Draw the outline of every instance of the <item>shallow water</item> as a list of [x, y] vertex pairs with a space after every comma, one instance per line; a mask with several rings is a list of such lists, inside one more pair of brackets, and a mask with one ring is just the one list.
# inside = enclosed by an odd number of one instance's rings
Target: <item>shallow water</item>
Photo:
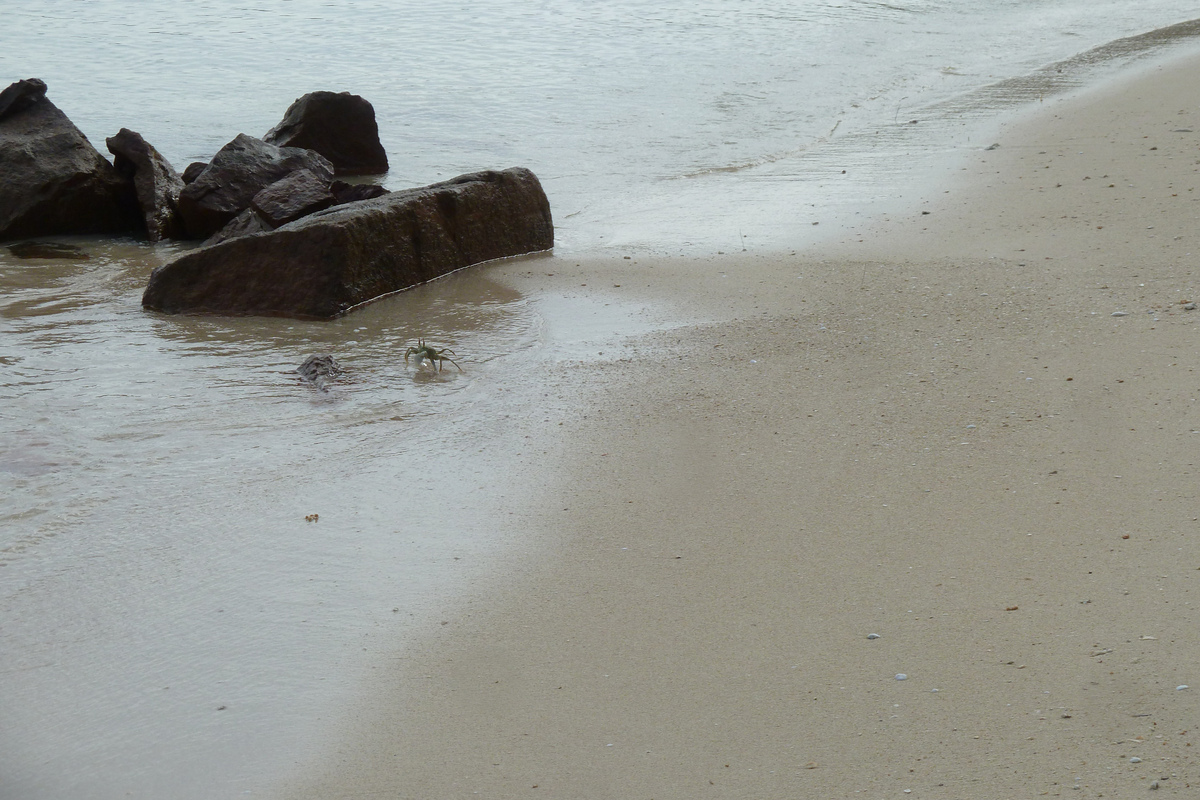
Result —
[[[667, 309], [621, 304], [598, 295], [524, 297], [474, 269], [386, 299], [332, 322], [176, 317], [145, 313], [138, 304], [147, 276], [176, 249], [82, 239], [89, 260], [25, 260], [0, 249], [0, 798], [221, 797], [257, 793], [312, 750], [365, 671], [384, 660], [520, 535], [504, 521], [539, 485], [512, 462], [566, 408], [548, 407], [544, 377], [557, 361], [595, 357], [627, 336], [678, 323]], [[54, 101], [97, 143], [123, 125], [139, 130], [178, 166], [210, 155], [238, 132], [265, 133], [294, 98], [315, 88], [350, 89], [373, 101], [393, 167], [385, 182], [394, 189], [485, 167], [529, 166], [542, 178], [551, 197], [561, 253], [643, 250], [678, 253], [802, 246], [819, 222], [901, 196], [925, 166], [970, 146], [970, 126], [998, 110], [1085, 82], [1194, 34], [1092, 48], [1193, 14], [1187, 3], [1001, 2], [892, 2], [512, 3], [335, 4], [306, 0], [245, 6], [218, 0], [158, 7], [49, 0], [7, 11], [0, 35], [0, 80], [42, 76]], [[455, 350], [463, 369], [434, 374], [404, 367], [403, 350], [419, 336]], [[303, 384], [292, 370], [315, 352], [333, 352], [347, 372], [325, 393]]]
[[[257, 785], [267, 765], [289, 765], [351, 688], [370, 655], [393, 650], [399, 632], [420, 624], [507, 535], [495, 515], [522, 494], [503, 482], [528, 430], [550, 413], [536, 395], [536, 372], [589, 346], [659, 325], [644, 309], [616, 308], [588, 298], [564, 299], [549, 313], [586, 321], [586, 336], [550, 338], [527, 300], [474, 270], [382, 300], [334, 322], [176, 317], [144, 313], [138, 305], [150, 248], [82, 241], [92, 259], [82, 262], [0, 260], [0, 316], [4, 331], [0, 473], [0, 585], [4, 589], [1, 664], [6, 701], [0, 733], [5, 797], [220, 796]], [[454, 348], [463, 372], [448, 363], [441, 373], [404, 365], [403, 350], [419, 336]], [[301, 381], [294, 368], [315, 351], [335, 353], [346, 372], [323, 392]]]

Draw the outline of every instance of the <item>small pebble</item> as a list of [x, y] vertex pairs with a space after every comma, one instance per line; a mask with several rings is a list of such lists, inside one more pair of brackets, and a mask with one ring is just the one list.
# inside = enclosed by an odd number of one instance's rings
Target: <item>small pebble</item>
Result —
[[1183, 306], [1184, 310], [1194, 310], [1197, 308], [1197, 304], [1194, 302], [1189, 302]]
[[1154, 790], [1160, 789], [1159, 782], [1158, 780], [1154, 781], [1150, 784], [1149, 789]]
[[1130, 758], [1130, 763], [1134, 763], [1134, 764], [1143, 762], [1142, 761], [1142, 759], [1138, 757], [1134, 757]]
[[870, 640], [881, 638], [879, 634], [875, 633], [869, 633], [866, 638]]
[[1187, 685], [1180, 685], [1176, 687], [1176, 691], [1185, 690], [1189, 688], [1189, 686]]
[[1116, 311], [1111, 314], [1111, 316], [1116, 317], [1121, 317], [1126, 316], [1129, 314], [1127, 312], [1121, 311]]
[[899, 681], [907, 680], [908, 676], [903, 673], [900, 673], [896, 674], [895, 679]]

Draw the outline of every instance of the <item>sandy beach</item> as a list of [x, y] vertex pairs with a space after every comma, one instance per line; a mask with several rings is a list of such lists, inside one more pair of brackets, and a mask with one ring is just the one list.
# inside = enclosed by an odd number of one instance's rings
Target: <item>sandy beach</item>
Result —
[[978, 148], [903, 212], [838, 230], [818, 249], [779, 256], [744, 252], [694, 259], [546, 257], [494, 265], [488, 275], [534, 298], [573, 292], [662, 304], [698, 322], [642, 337], [614, 359], [551, 365], [547, 381], [546, 428], [513, 466], [531, 495], [506, 525], [528, 531], [525, 544], [427, 632], [382, 665], [363, 702], [336, 726], [336, 751], [297, 770], [288, 798], [936, 798], [1129, 797], [1156, 787], [1166, 797], [1200, 793], [1200, 556], [1198, 335], [1200, 291], [1200, 56], [1153, 66], [1072, 98], [1049, 101], [997, 133], [995, 149]]

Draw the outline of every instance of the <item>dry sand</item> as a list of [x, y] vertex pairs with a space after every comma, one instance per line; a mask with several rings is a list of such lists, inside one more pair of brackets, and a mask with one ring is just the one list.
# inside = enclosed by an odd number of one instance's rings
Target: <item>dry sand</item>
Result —
[[1185, 301], [1200, 301], [1200, 60], [1191, 57], [1045, 108], [1001, 132], [997, 149], [972, 153], [965, 171], [916, 208], [800, 256], [584, 262], [557, 258], [495, 266], [490, 275], [536, 296], [602, 284], [611, 295], [661, 299], [708, 323], [641, 338], [619, 360], [552, 367], [553, 402], [579, 405], [548, 437], [543, 474], [518, 522], [531, 528], [532, 558], [484, 587], [388, 666], [327, 760], [306, 766], [287, 796], [302, 798], [920, 798], [1132, 797], [1157, 785], [1163, 796], [1200, 797], [1200, 564], [1198, 311], [1185, 311]]

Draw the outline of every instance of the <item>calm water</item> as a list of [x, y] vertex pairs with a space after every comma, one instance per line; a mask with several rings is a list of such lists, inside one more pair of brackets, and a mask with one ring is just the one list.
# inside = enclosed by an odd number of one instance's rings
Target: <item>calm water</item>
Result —
[[[487, 167], [528, 166], [543, 179], [553, 204], [561, 247], [573, 250], [612, 244], [676, 253], [729, 246], [745, 237], [758, 246], [789, 246], [811, 233], [795, 209], [857, 204], [889, 193], [878, 177], [920, 157], [919, 144], [953, 148], [961, 111], [932, 114], [924, 107], [1110, 42], [1197, 16], [1195, 4], [1181, 0], [899, 0], [691, 0], [687, 2], [514, 0], [337, 3], [326, 0], [273, 0], [252, 4], [215, 0], [175, 3], [45, 0], [26, 4], [6, 0], [0, 40], [0, 81], [38, 75], [49, 83], [51, 97], [98, 144], [122, 126], [138, 130], [178, 167], [209, 156], [240, 132], [263, 135], [297, 96], [315, 89], [350, 90], [372, 101], [393, 169], [386, 182], [395, 189]], [[1002, 97], [989, 96], [989, 108], [1024, 95], [1014, 86]], [[895, 124], [919, 115], [927, 124], [913, 128]]]
[[[21, 261], [0, 247], [0, 798], [232, 797], [267, 792], [274, 778], [319, 747], [326, 722], [352, 696], [357, 680], [426, 623], [517, 536], [504, 521], [521, 508], [537, 475], [512, 464], [531, 444], [552, 449], [554, 420], [579, 410], [550, 403], [543, 386], [556, 361], [594, 355], [628, 334], [671, 323], [665, 310], [607, 305], [601, 296], [529, 299], [470, 271], [383, 301], [333, 323], [173, 318], [142, 313], [138, 299], [150, 271], [174, 252], [130, 242], [81, 242], [92, 258], [79, 262]], [[812, 235], [812, 222], [896, 199], [925, 165], [972, 146], [973, 125], [1021, 102], [1082, 83], [1172, 44], [1150, 40], [1092, 49], [1191, 17], [1192, 3], [1007, 0], [984, 5], [966, 0], [605, 2], [262, 2], [116, 3], [0, 2], [0, 83], [41, 76], [55, 101], [97, 144], [123, 126], [140, 131], [180, 168], [212, 153], [239, 132], [264, 134], [296, 96], [315, 89], [351, 90], [373, 101], [393, 169], [384, 182], [395, 189], [485, 167], [529, 166], [543, 179], [554, 209], [561, 253], [649, 251], [686, 254], [735, 247], [797, 247]], [[398, 354], [419, 335], [455, 347], [466, 370], [435, 377], [406, 370]], [[334, 352], [349, 372], [328, 394], [301, 385], [290, 370], [318, 350]]]

